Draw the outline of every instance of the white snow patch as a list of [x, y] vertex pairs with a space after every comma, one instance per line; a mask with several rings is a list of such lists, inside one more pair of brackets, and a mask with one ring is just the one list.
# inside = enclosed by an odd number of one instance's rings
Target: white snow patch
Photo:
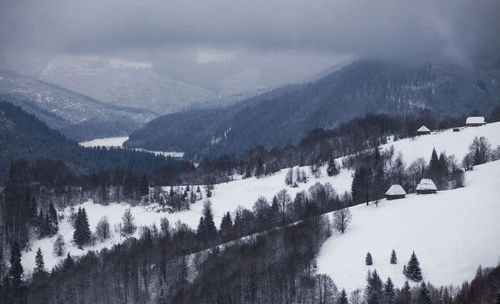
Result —
[[[88, 141], [80, 142], [79, 144], [84, 147], [104, 147], [108, 148], [112, 147], [116, 147], [120, 148], [123, 147], [123, 143], [128, 140], [129, 137], [112, 137], [108, 138], [104, 138], [96, 139]], [[153, 151], [140, 148], [136, 148], [133, 150], [152, 153], [158, 156], [161, 155], [166, 157], [170, 157], [181, 158], [184, 156], [184, 152], [175, 152]]]
[[104, 147], [122, 147], [124, 142], [128, 140], [127, 136], [123, 137], [116, 137], [104, 138], [96, 139], [88, 141], [81, 142], [80, 145], [84, 147], [95, 147], [99, 146]]

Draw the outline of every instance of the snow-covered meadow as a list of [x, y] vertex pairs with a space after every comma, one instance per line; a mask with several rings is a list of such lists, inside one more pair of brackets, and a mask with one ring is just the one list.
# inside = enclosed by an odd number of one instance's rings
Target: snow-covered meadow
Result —
[[[381, 278], [385, 281], [389, 275], [396, 286], [402, 286], [405, 280], [403, 273], [403, 265], [408, 263], [411, 254], [414, 250], [421, 264], [424, 280], [438, 286], [451, 284], [456, 285], [473, 278], [479, 265], [487, 268], [500, 264], [500, 160], [475, 167], [473, 171], [466, 172], [466, 187], [454, 190], [440, 191], [436, 194], [418, 195], [412, 194], [403, 199], [389, 201], [381, 200], [377, 207], [372, 202], [369, 206], [361, 205], [350, 208], [352, 215], [352, 222], [345, 234], [334, 233], [323, 245], [318, 258], [318, 272], [330, 275], [338, 286], [350, 291], [365, 288], [367, 271], [376, 269]], [[390, 256], [393, 249], [397, 252], [398, 262], [395, 266], [390, 263]], [[368, 251], [373, 258], [373, 266], [365, 266], [365, 258]]]
[[[109, 147], [119, 148], [123, 147], [123, 143], [128, 140], [129, 137], [111, 137], [109, 138], [104, 138], [96, 139], [88, 141], [80, 142], [79, 144], [84, 147], [102, 147], [111, 148]], [[148, 152], [157, 155], [162, 155], [166, 157], [171, 157], [182, 158], [185, 152], [172, 152], [154, 151], [138, 148], [134, 150]]]
[[[366, 229], [371, 232], [378, 231], [380, 237], [387, 227], [392, 227], [397, 235], [402, 235], [401, 239], [380, 238], [388, 241], [389, 252], [385, 247], [363, 248], [359, 240], [347, 241], [345, 246], [336, 246], [338, 238], [334, 236], [326, 242], [319, 258], [319, 271], [331, 274], [338, 285], [350, 289], [358, 288], [364, 281], [367, 269], [363, 262], [366, 251], [370, 250], [374, 258], [374, 268], [381, 267], [382, 261], [388, 261], [391, 249], [397, 250], [400, 263], [396, 266], [402, 268], [402, 263], [406, 263], [413, 248], [421, 260], [425, 278], [437, 284], [460, 283], [463, 279], [471, 278], [470, 269], [475, 270], [479, 264], [492, 267], [498, 261], [491, 263], [491, 253], [487, 247], [483, 258], [478, 252], [477, 257], [454, 255], [465, 260], [446, 262], [439, 267], [451, 270], [458, 269], [455, 273], [448, 272], [432, 277], [428, 270], [436, 268], [426, 256], [418, 247], [426, 245], [424, 240], [420, 243], [413, 243], [410, 235], [406, 238], [397, 231], [406, 227], [412, 231], [425, 228], [429, 235], [434, 235], [433, 231], [441, 231], [461, 246], [466, 246], [462, 239], [463, 231], [454, 233], [461, 215], [476, 214], [472, 211], [474, 204], [458, 204], [456, 206], [468, 209], [455, 211], [456, 220], [451, 229], [443, 230], [448, 220], [448, 207], [439, 208], [432, 212], [442, 220], [427, 222], [419, 227], [414, 227], [409, 220], [420, 213], [430, 213], [432, 209], [414, 207], [420, 206], [448, 204], [461, 197], [467, 197], [471, 200], [475, 199], [471, 194], [481, 190], [474, 181], [481, 178], [492, 180], [500, 180], [500, 166], [496, 163], [490, 163], [466, 174], [466, 188], [452, 191], [442, 192], [433, 197], [426, 198], [411, 196], [404, 200], [380, 203], [379, 208], [361, 206], [353, 208], [354, 219], [353, 224], [345, 236], [356, 238], [356, 231]], [[270, 200], [281, 189], [286, 188], [293, 198], [298, 191], [306, 191], [317, 182], [322, 183], [330, 182], [337, 193], [351, 192], [352, 172], [343, 168], [337, 176], [327, 177], [326, 167], [321, 168], [322, 175], [318, 179], [311, 176], [309, 167], [303, 167], [309, 177], [308, 183], [299, 183], [297, 189], [286, 186], [284, 181], [288, 169], [284, 169], [270, 176], [244, 179], [237, 177], [232, 181], [215, 185], [214, 194], [211, 199], [215, 222], [218, 227], [222, 217], [226, 212], [233, 212], [240, 207], [251, 209], [258, 197], [263, 196]], [[126, 209], [130, 208], [138, 226], [142, 226], [156, 224], [159, 228], [161, 218], [167, 218], [172, 226], [179, 220], [196, 229], [203, 209], [203, 200], [191, 205], [189, 210], [176, 213], [156, 212], [149, 206], [130, 206], [123, 203], [112, 203], [106, 206], [89, 201], [74, 208], [85, 207], [89, 220], [90, 227], [94, 232], [98, 221], [103, 216], [108, 217], [113, 236], [103, 244], [99, 242], [82, 250], [71, 244], [73, 229], [69, 220], [71, 212], [69, 207], [59, 212], [65, 216], [59, 225], [60, 232], [65, 238], [68, 251], [74, 256], [84, 255], [88, 250], [99, 250], [124, 241], [115, 229]], [[469, 145], [475, 136], [485, 136], [494, 148], [500, 144], [500, 123], [493, 123], [481, 127], [465, 128], [458, 132], [448, 130], [410, 139], [404, 139], [387, 144], [383, 148], [389, 148], [392, 144], [396, 153], [401, 152], [407, 165], [417, 158], [422, 157], [428, 160], [434, 147], [438, 152], [445, 152], [449, 155], [454, 154], [460, 161], [467, 152]], [[31, 250], [23, 253], [22, 261], [25, 271], [29, 272], [33, 269], [36, 250], [40, 246], [45, 259], [46, 266], [49, 270], [63, 259], [52, 256], [52, 248], [55, 237], [32, 241]], [[87, 146], [120, 146], [127, 138], [120, 138], [97, 140], [81, 144]], [[440, 244], [428, 240], [430, 250], [442, 252], [450, 247], [451, 240]], [[382, 276], [390, 275], [398, 285], [402, 279], [401, 270], [388, 268], [387, 273], [381, 272]], [[487, 204], [479, 208], [491, 217], [500, 214], [498, 206]], [[499, 232], [498, 226], [490, 226], [487, 219], [479, 222], [487, 229]], [[407, 214], [410, 219], [399, 220], [395, 214]], [[494, 199], [492, 191], [485, 191], [484, 196]], [[340, 258], [345, 255], [355, 263], [345, 262]], [[488, 172], [489, 176], [474, 177], [482, 172]], [[445, 282], [444, 275], [456, 275]], [[493, 188], [498, 197], [500, 187]], [[338, 263], [343, 264], [345, 268], [338, 268]], [[464, 268], [453, 263], [465, 264]], [[350, 251], [345, 251], [345, 247], [349, 247]], [[359, 237], [364, 238], [363, 231]], [[489, 170], [489, 165], [495, 169]], [[139, 228], [135, 235], [139, 234]]]

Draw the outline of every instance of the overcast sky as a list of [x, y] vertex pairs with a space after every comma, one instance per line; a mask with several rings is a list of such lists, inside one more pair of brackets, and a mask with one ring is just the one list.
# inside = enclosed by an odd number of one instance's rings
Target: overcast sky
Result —
[[157, 71], [177, 78], [205, 84], [251, 68], [259, 68], [267, 81], [288, 81], [316, 73], [329, 66], [353, 57], [378, 56], [412, 60], [439, 58], [470, 65], [479, 58], [496, 56], [497, 61], [500, 53], [500, 0], [365, 0], [166, 0], [2, 0], [0, 4], [0, 67], [26, 73], [36, 73], [52, 59], [60, 55], [81, 56], [103, 56], [150, 63]]

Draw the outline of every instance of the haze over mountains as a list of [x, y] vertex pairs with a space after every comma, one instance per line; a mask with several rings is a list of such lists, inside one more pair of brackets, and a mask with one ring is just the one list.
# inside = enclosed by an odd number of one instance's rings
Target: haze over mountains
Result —
[[66, 89], [25, 76], [10, 72], [0, 71], [0, 94], [3, 100], [11, 102], [21, 107], [28, 112], [33, 114], [45, 122], [51, 127], [60, 131], [67, 136], [76, 140], [92, 139], [93, 138], [126, 135], [158, 115], [152, 111], [136, 108], [112, 105]]
[[500, 103], [500, 70], [480, 70], [447, 64], [431, 63], [412, 65], [395, 62], [375, 60], [359, 60], [314, 82], [283, 87], [239, 103], [224, 109], [194, 110], [163, 116], [152, 121], [143, 128], [131, 134], [125, 146], [167, 151], [183, 151], [191, 155], [215, 155], [225, 153], [239, 154], [256, 145], [262, 145], [268, 148], [294, 143], [314, 128], [331, 128], [354, 117], [362, 116], [368, 113], [384, 113], [415, 114], [426, 108], [430, 109], [437, 116], [469, 114], [474, 109], [488, 116], [492, 109]]
[[141, 107], [161, 114], [165, 114], [178, 111], [188, 107], [194, 103], [216, 98], [217, 94], [213, 91], [202, 87], [173, 79], [155, 72], [150, 63], [134, 62], [96, 56], [92, 57], [74, 57], [64, 56], [55, 58], [43, 69], [40, 78], [45, 81], [53, 83], [72, 90], [109, 103], [120, 106]]

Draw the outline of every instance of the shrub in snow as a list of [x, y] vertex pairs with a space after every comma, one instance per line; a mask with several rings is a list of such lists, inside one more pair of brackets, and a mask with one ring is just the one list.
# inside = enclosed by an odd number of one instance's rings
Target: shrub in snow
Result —
[[64, 255], [66, 250], [66, 247], [64, 239], [62, 235], [58, 234], [55, 240], [53, 247], [53, 251], [54, 255], [60, 257]]
[[333, 176], [338, 174], [339, 172], [339, 168], [334, 159], [332, 158], [334, 157], [330, 157], [329, 162], [328, 160], [327, 172], [328, 176]]
[[131, 208], [127, 209], [122, 217], [122, 223], [120, 229], [122, 235], [124, 236], [128, 236], [132, 234], [136, 231], [137, 228], [134, 222], [134, 218], [132, 214], [131, 213]]
[[101, 217], [96, 227], [96, 232], [97, 238], [101, 241], [103, 241], [109, 238], [111, 233], [110, 230], [110, 225], [108, 221], [107, 217], [103, 216], [105, 217]]
[[291, 167], [287, 172], [285, 178], [285, 184], [290, 186], [291, 185], [293, 184], [293, 170]]

